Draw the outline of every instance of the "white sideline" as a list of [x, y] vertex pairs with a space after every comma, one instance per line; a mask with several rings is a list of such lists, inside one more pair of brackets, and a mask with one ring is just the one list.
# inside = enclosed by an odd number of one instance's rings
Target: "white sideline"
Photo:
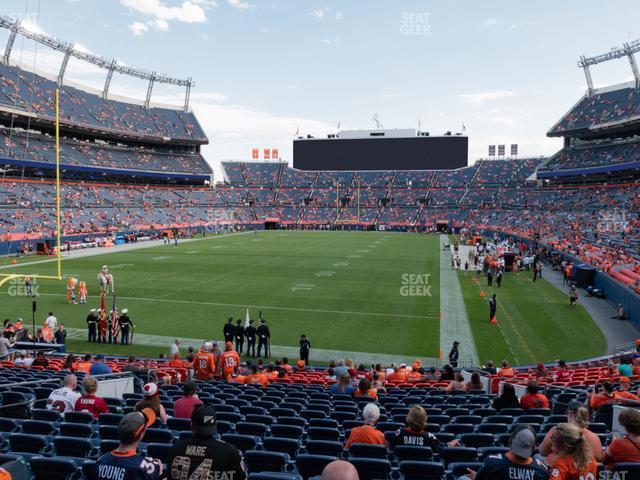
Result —
[[[341, 360], [349, 357], [357, 364], [362, 363], [368, 366], [377, 363], [389, 364], [402, 362], [410, 364], [414, 361], [416, 357], [363, 352], [344, 351], [312, 348], [311, 353], [311, 362], [328, 362], [332, 360]], [[157, 347], [165, 347], [167, 351], [176, 337], [134, 333], [133, 344]], [[299, 348], [279, 345], [271, 345], [271, 357], [288, 357], [291, 364], [299, 357]], [[67, 328], [69, 339], [86, 340], [88, 331], [79, 328]], [[191, 346], [197, 349], [206, 339], [180, 338], [184, 347]], [[436, 365], [439, 361], [434, 358], [420, 357], [423, 365]], [[218, 339], [219, 344], [222, 340]]]
[[[479, 365], [479, 360], [458, 277], [457, 271], [451, 268], [451, 256], [453, 252], [453, 245], [450, 251], [444, 250], [441, 245], [450, 243], [447, 235], [440, 235], [440, 302], [442, 314], [440, 325], [440, 343], [443, 354], [443, 361], [447, 363], [449, 351], [455, 341], [460, 342], [460, 351], [459, 364]], [[458, 253], [463, 262], [467, 259], [470, 247], [460, 245]]]

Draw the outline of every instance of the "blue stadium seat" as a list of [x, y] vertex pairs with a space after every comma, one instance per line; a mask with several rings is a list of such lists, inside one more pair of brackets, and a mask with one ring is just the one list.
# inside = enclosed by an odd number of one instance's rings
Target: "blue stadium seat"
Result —
[[266, 472], [265, 472], [259, 473], [253, 473], [249, 474], [248, 480], [303, 480], [301, 476], [297, 474], [293, 473]]
[[259, 439], [256, 437], [248, 435], [230, 434], [226, 434], [221, 436], [222, 440], [229, 443], [233, 445], [237, 448], [242, 452], [250, 450], [255, 450], [259, 443]]
[[121, 414], [105, 413], [99, 414], [98, 421], [99, 425], [113, 425], [117, 426], [121, 420], [125, 416]]
[[298, 451], [300, 447], [300, 443], [297, 439], [277, 437], [267, 437], [263, 439], [263, 448], [268, 451], [276, 452], [280, 452], [288, 454], [290, 458], [295, 459], [297, 456]]
[[62, 422], [62, 415], [55, 410], [43, 409], [32, 409], [31, 414], [31, 418], [34, 420], [39, 420], [51, 422]]
[[149, 443], [160, 443], [171, 444], [174, 439], [173, 435], [171, 431], [159, 428], [148, 428], [145, 433], [143, 440]]
[[[98, 429], [99, 435], [101, 439], [116, 440], [118, 439], [118, 427], [111, 425], [101, 425]], [[62, 431], [62, 424], [61, 426], [61, 433]]]
[[338, 422], [336, 420], [329, 418], [324, 418], [320, 419], [318, 418], [314, 418], [309, 420], [308, 425], [309, 423], [309, 426], [317, 427], [332, 428], [339, 428]]
[[30, 463], [31, 469], [34, 476], [34, 480], [74, 480], [80, 477], [81, 470], [72, 459], [60, 458], [49, 458], [40, 456], [36, 456], [30, 459]]
[[444, 463], [446, 468], [450, 463], [471, 462], [475, 462], [477, 458], [477, 451], [475, 448], [461, 447], [445, 447], [439, 452], [439, 456]]
[[171, 454], [172, 444], [150, 443], [147, 446], [147, 450], [146, 452], [149, 457], [155, 458], [161, 460], [164, 464], [168, 464], [171, 459]]
[[456, 462], [449, 464], [448, 468], [451, 472], [454, 478], [458, 478], [463, 475], [467, 474], [467, 469], [470, 469], [477, 472], [477, 471], [482, 465], [482, 463], [476, 462]]
[[[620, 478], [622, 478], [621, 474], [624, 472], [624, 478], [629, 479], [633, 479], [640, 478], [640, 463], [632, 462], [621, 462], [613, 465], [610, 469], [611, 472], [616, 472]], [[612, 476], [611, 478], [616, 478]]]
[[296, 463], [298, 468], [298, 472], [304, 479], [321, 474], [325, 466], [333, 461], [339, 459], [337, 457], [321, 455], [301, 454], [297, 456]]
[[451, 433], [455, 435], [463, 434], [468, 433], [473, 433], [475, 430], [475, 426], [471, 424], [464, 424], [450, 423], [452, 424], [445, 425], [443, 431], [446, 433]]
[[245, 417], [247, 422], [257, 423], [261, 423], [268, 426], [272, 425], [274, 423], [275, 419], [269, 415], [247, 414]]
[[509, 430], [509, 425], [502, 423], [484, 423], [477, 426], [477, 431], [481, 433], [494, 434], [492, 435], [507, 433]]
[[0, 406], [0, 416], [3, 417], [15, 419], [30, 419], [30, 407], [29, 403], [35, 399], [35, 395], [30, 395], [19, 392], [2, 392], [2, 406]]
[[94, 448], [94, 444], [88, 439], [58, 436], [53, 439], [53, 443], [55, 450], [57, 456], [72, 457], [88, 457], [90, 456], [95, 457], [98, 453]]
[[468, 433], [460, 435], [459, 439], [462, 444], [466, 447], [471, 447], [475, 448], [482, 447], [488, 447], [493, 445], [494, 438], [492, 434], [488, 433]]
[[[60, 434], [64, 436], [77, 437], [90, 437], [94, 435], [94, 430], [90, 425], [86, 424], [78, 423], [63, 422], [59, 424], [59, 428]], [[114, 431], [113, 435], [117, 435], [117, 427], [112, 426], [111, 431]], [[112, 436], [113, 437], [102, 437], [105, 438], [117, 438]]]
[[272, 435], [280, 437], [292, 438], [297, 440], [301, 438], [304, 432], [304, 428], [300, 426], [290, 425], [281, 425], [276, 423], [271, 426], [271, 431]]
[[318, 427], [309, 427], [307, 431], [308, 438], [315, 440], [321, 440], [336, 441], [340, 438], [340, 434], [339, 430], [330, 428]]
[[430, 447], [422, 446], [402, 445], [398, 445], [393, 450], [395, 455], [399, 461], [419, 461], [424, 462], [431, 461], [433, 457], [433, 452]]
[[166, 424], [168, 429], [175, 431], [191, 431], [191, 423], [190, 419], [178, 418], [173, 417], [169, 417]]
[[9, 442], [11, 452], [16, 453], [45, 454], [50, 448], [47, 438], [43, 435], [36, 435], [15, 433], [10, 435], [8, 440]]
[[289, 457], [286, 453], [265, 451], [249, 450], [244, 453], [244, 461], [249, 472], [283, 472], [289, 461]]
[[387, 457], [387, 450], [385, 446], [360, 443], [352, 443], [349, 448], [348, 451], [351, 458], [377, 458], [381, 459]]
[[100, 453], [102, 456], [102, 454], [110, 452], [114, 450], [119, 447], [119, 441], [117, 440], [109, 439], [107, 440], [101, 440], [99, 446]]
[[333, 456], [337, 457], [341, 456], [343, 450], [342, 443], [337, 441], [317, 440], [307, 440], [305, 447], [307, 453], [316, 455]]
[[22, 433], [30, 434], [45, 435], [51, 435], [56, 432], [55, 426], [52, 422], [37, 420], [26, 420], [21, 423], [21, 429]]
[[269, 432], [269, 428], [265, 425], [260, 423], [242, 422], [238, 422], [236, 425], [236, 433], [241, 434], [256, 436], [261, 438], [265, 436]]
[[94, 417], [90, 413], [84, 412], [66, 412], [64, 415], [64, 422], [79, 423], [90, 424], [94, 423]]
[[351, 458], [350, 461], [356, 468], [358, 472], [360, 480], [385, 480], [390, 478], [391, 470], [391, 463], [387, 460], [376, 458]]
[[442, 464], [438, 462], [408, 461], [401, 461], [399, 464], [399, 469], [402, 476], [403, 480], [441, 480], [445, 474], [445, 470]]

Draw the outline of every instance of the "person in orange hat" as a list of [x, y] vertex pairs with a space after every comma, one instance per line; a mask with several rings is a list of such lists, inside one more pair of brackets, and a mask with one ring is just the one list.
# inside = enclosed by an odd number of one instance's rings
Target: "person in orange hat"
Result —
[[237, 371], [240, 363], [240, 358], [237, 352], [233, 348], [233, 344], [230, 342], [225, 342], [225, 350], [222, 354], [220, 359], [223, 376], [226, 379]]
[[631, 392], [631, 382], [629, 378], [625, 376], [621, 376], [619, 380], [620, 387], [617, 393], [619, 398], [626, 400], [637, 401], [635, 402], [640, 402], [640, 398], [636, 395]]
[[305, 361], [303, 360], [298, 360], [296, 366], [297, 364], [297, 370], [298, 372], [302, 372], [306, 371], [305, 365]]

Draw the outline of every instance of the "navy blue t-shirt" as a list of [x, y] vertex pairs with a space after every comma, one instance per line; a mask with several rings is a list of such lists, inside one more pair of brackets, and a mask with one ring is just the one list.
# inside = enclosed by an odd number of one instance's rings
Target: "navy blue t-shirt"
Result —
[[95, 467], [94, 480], [155, 480], [160, 478], [161, 470], [161, 463], [159, 460], [143, 456], [134, 452], [122, 452], [114, 451], [102, 455], [97, 461]]

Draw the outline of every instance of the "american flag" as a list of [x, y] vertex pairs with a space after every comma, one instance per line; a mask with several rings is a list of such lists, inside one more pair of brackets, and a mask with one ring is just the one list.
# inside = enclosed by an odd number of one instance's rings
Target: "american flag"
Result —
[[117, 338], [120, 329], [118, 319], [117, 310], [116, 297], [114, 294], [113, 299], [112, 307], [110, 315], [111, 323], [111, 333], [113, 338]]

